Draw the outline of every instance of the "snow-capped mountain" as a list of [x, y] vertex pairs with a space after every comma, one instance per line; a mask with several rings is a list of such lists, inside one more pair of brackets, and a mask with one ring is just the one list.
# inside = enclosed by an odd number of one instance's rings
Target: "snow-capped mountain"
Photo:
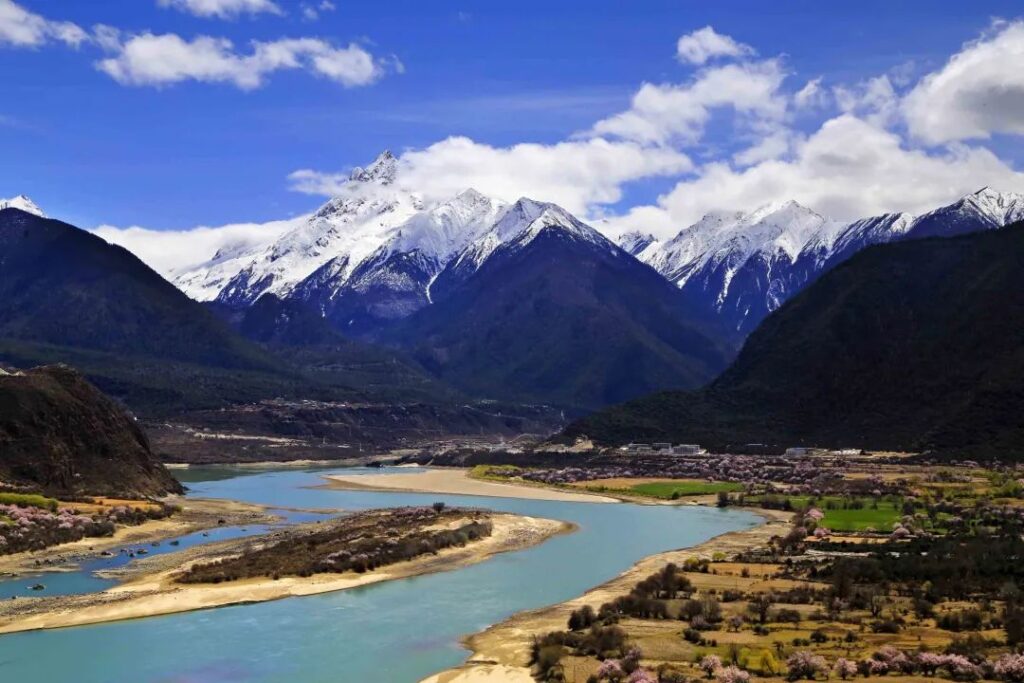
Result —
[[452, 258], [492, 225], [505, 208], [502, 202], [492, 200], [471, 189], [449, 200], [414, 214], [394, 228], [381, 245], [360, 260], [352, 251], [335, 256], [294, 287], [289, 296], [311, 305], [344, 329], [359, 332], [380, 322], [402, 318], [431, 303], [431, 287], [436, 277]]
[[716, 324], [693, 315], [678, 288], [605, 237], [558, 206], [522, 198], [506, 209], [491, 229], [453, 258], [431, 286], [432, 304], [384, 331], [382, 337], [403, 347], [429, 371], [471, 393], [514, 400], [543, 401], [569, 406], [596, 407], [669, 387], [694, 387], [707, 381], [726, 364], [733, 351]]
[[1024, 218], [1024, 196], [984, 188], [953, 203], [917, 217], [904, 213], [886, 214], [846, 223], [831, 221], [793, 201], [765, 206], [751, 212], [712, 212], [665, 243], [653, 243], [639, 252], [639, 257], [677, 285], [695, 302], [722, 319], [740, 336], [745, 336], [775, 309], [823, 273], [868, 246], [897, 240], [940, 235], [946, 236], [999, 227]]
[[45, 218], [46, 216], [42, 210], [28, 197], [24, 195], [19, 195], [9, 199], [0, 199], [0, 210], [11, 208], [15, 208]]
[[907, 238], [919, 238], [937, 236], [951, 236], [979, 230], [997, 228], [1024, 219], [1024, 195], [1016, 193], [1000, 193], [987, 186], [951, 204], [918, 217], [907, 234]]
[[[341, 193], [273, 242], [250, 253], [232, 255], [230, 266], [222, 258], [214, 272], [207, 276], [207, 263], [180, 275], [174, 280], [192, 296], [211, 298], [228, 305], [243, 306], [251, 304], [265, 292], [286, 298], [296, 286], [328, 262], [344, 256], [347, 267], [339, 274], [342, 278], [389, 238], [399, 226], [423, 208], [422, 199], [417, 195], [394, 185], [397, 161], [389, 152], [384, 152], [368, 168], [355, 168]], [[230, 275], [221, 288], [210, 287], [210, 280], [219, 281]]]
[[556, 234], [561, 238], [580, 242], [613, 254], [622, 252], [613, 242], [557, 205], [521, 198], [516, 203], [503, 210], [497, 220], [487, 232], [469, 244], [452, 258], [438, 275], [431, 287], [432, 299], [440, 300], [456, 287], [466, 281], [482, 267], [484, 263], [498, 254], [522, 249], [542, 234]]
[[772, 203], [750, 212], [716, 211], [680, 231], [672, 240], [660, 242], [640, 231], [619, 236], [616, 245], [556, 205], [523, 199], [510, 206], [469, 189], [444, 201], [429, 200], [402, 182], [399, 160], [385, 151], [368, 167], [354, 169], [338, 195], [310, 215], [283, 222], [283, 231], [268, 231], [281, 236], [268, 242], [227, 245], [207, 262], [176, 275], [173, 281], [193, 298], [238, 308], [249, 306], [265, 293], [305, 303], [340, 329], [353, 334], [374, 333], [384, 323], [402, 319], [434, 303], [474, 275], [493, 254], [528, 242], [546, 230], [637, 257], [680, 288], [694, 309], [706, 319], [720, 319], [738, 340], [744, 337], [768, 315], [821, 274], [868, 246], [900, 239], [952, 234], [996, 227], [1024, 218], [1024, 196], [984, 188], [950, 205], [916, 217], [906, 214], [887, 214], [845, 223], [830, 220], [794, 201]]
[[637, 257], [652, 245], [656, 244], [657, 241], [654, 235], [635, 230], [624, 233], [616, 240], [617, 244], [628, 253]]
[[505, 205], [469, 189], [445, 201], [429, 204], [418, 193], [400, 185], [397, 159], [386, 150], [369, 167], [353, 169], [341, 192], [311, 215], [295, 219], [293, 227], [271, 243], [237, 250], [224, 250], [209, 261], [174, 277], [176, 284], [197, 300], [212, 300], [234, 307], [249, 306], [265, 293], [307, 302], [344, 329], [357, 330], [376, 321], [403, 317], [429, 303], [429, 285], [450, 259], [494, 225]]

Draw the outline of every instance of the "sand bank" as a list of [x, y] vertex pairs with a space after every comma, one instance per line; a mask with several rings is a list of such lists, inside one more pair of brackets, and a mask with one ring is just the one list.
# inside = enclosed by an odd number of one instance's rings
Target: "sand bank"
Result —
[[266, 512], [263, 506], [228, 500], [187, 498], [174, 496], [166, 499], [170, 503], [181, 507], [180, 511], [165, 519], [151, 520], [135, 526], [120, 526], [111, 537], [90, 537], [36, 551], [28, 551], [0, 556], [0, 573], [17, 575], [50, 571], [66, 571], [73, 568], [77, 561], [89, 557], [93, 557], [104, 551], [116, 551], [125, 546], [143, 545], [223, 525], [252, 525], [277, 521], [278, 517]]
[[[480, 562], [495, 554], [522, 549], [540, 543], [554, 535], [571, 531], [574, 525], [558, 521], [507, 514], [494, 514], [492, 535], [461, 548], [450, 548], [433, 555], [419, 557], [366, 573], [318, 574], [308, 578], [284, 577], [277, 580], [258, 578], [218, 584], [175, 584], [173, 577], [186, 563], [139, 576], [125, 583], [99, 593], [86, 595], [22, 599], [0, 603], [0, 633], [73, 626], [168, 614], [229, 605], [264, 601], [343, 590], [379, 582], [458, 568]], [[152, 559], [166, 563], [172, 555]]]
[[442, 469], [426, 469], [420, 472], [390, 474], [328, 475], [329, 488], [356, 490], [397, 491], [444, 494], [592, 503], [615, 503], [620, 501], [611, 497], [588, 493], [567, 491], [551, 488], [480, 480], [469, 477], [469, 471], [465, 469], [446, 468]]
[[465, 639], [465, 644], [473, 653], [465, 664], [425, 679], [422, 683], [487, 683], [499, 681], [524, 682], [532, 680], [529, 668], [531, 637], [557, 630], [564, 630], [571, 612], [589, 603], [595, 610], [602, 604], [630, 592], [634, 585], [670, 562], [681, 564], [690, 557], [710, 557], [719, 551], [730, 557], [741, 551], [766, 544], [771, 537], [788, 533], [792, 513], [759, 509], [758, 513], [765, 518], [765, 523], [749, 529], [723, 534], [691, 548], [669, 551], [644, 558], [624, 573], [577, 598], [554, 606], [519, 613], [500, 623]]

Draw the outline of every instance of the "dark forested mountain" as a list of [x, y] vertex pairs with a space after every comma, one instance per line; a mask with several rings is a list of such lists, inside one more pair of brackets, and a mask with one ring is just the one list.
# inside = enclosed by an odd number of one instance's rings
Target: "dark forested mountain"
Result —
[[169, 283], [129, 252], [73, 226], [13, 208], [0, 210], [0, 358], [23, 367], [61, 361], [79, 368], [106, 391], [124, 399], [135, 408], [144, 411], [176, 409], [196, 404], [209, 406], [281, 393], [297, 383], [272, 356], [233, 332], [229, 327]]
[[712, 384], [697, 392], [664, 392], [606, 410], [571, 425], [566, 436], [587, 435], [607, 444], [649, 439], [695, 442], [715, 446], [756, 442], [783, 445], [811, 444], [906, 450], [934, 450], [976, 456], [992, 455], [1017, 456], [1024, 452], [1024, 284], [1024, 222], [1006, 228], [950, 238], [907, 241], [869, 248], [826, 274], [767, 318], [749, 338], [735, 363]]
[[430, 375], [414, 361], [406, 357], [399, 351], [348, 338], [333, 327], [323, 315], [319, 314], [304, 302], [294, 299], [281, 299], [274, 294], [263, 294], [250, 308], [237, 309], [214, 302], [205, 304], [246, 338], [259, 344], [292, 367], [320, 383], [328, 383], [339, 388], [347, 387], [354, 393], [380, 401], [466, 401], [467, 397], [456, 392]]
[[431, 288], [433, 303], [389, 332], [386, 337], [408, 349], [427, 369], [460, 388], [478, 395], [579, 407], [594, 407], [636, 396], [657, 388], [695, 387], [713, 377], [728, 361], [730, 349], [718, 341], [713, 325], [702, 326], [689, 317], [680, 293], [661, 276], [558, 207], [523, 199], [511, 207], [489, 232], [474, 242], [449, 262]]
[[235, 335], [225, 325], [126, 250], [68, 224], [11, 208], [0, 210], [0, 338], [121, 354], [158, 357], [177, 361], [239, 369], [268, 369], [273, 362], [256, 348]]
[[111, 495], [121, 497], [155, 496], [182, 490], [181, 486], [153, 456], [147, 439], [131, 417], [122, 408], [91, 385], [79, 373], [62, 366], [49, 366], [13, 374], [0, 370], [0, 482], [41, 490], [50, 495]]

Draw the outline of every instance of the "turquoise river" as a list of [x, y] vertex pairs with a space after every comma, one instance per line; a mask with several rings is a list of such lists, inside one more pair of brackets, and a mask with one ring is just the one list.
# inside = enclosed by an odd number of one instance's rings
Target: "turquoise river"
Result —
[[[28, 681], [44, 683], [363, 683], [410, 683], [460, 663], [468, 656], [458, 639], [523, 610], [567, 600], [617, 575], [643, 557], [661, 551], [695, 545], [716, 535], [756, 525], [760, 519], [747, 512], [698, 507], [539, 501], [518, 499], [320, 489], [326, 469], [258, 471], [209, 467], [179, 473], [193, 496], [234, 499], [288, 508], [326, 508], [350, 510], [424, 504], [442, 500], [451, 505], [473, 506], [574, 522], [580, 529], [521, 552], [501, 554], [469, 567], [340, 592], [99, 625], [0, 636], [0, 681]], [[57, 588], [67, 593], [101, 589], [108, 583], [91, 575], [96, 566], [88, 565], [61, 578]], [[216, 539], [193, 534], [182, 545]], [[0, 583], [0, 595], [6, 595], [14, 584]]]

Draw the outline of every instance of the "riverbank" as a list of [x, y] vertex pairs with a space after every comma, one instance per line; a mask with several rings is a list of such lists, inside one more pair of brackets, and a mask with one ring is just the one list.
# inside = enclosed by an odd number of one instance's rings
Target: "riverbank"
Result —
[[749, 529], [723, 534], [693, 547], [659, 553], [645, 558], [617, 577], [569, 601], [537, 610], [522, 612], [465, 639], [464, 644], [472, 653], [465, 664], [424, 679], [421, 683], [488, 683], [498, 681], [525, 683], [533, 680], [529, 666], [531, 642], [534, 636], [565, 629], [571, 612], [588, 604], [595, 609], [618, 596], [628, 594], [635, 584], [672, 562], [680, 566], [689, 558], [711, 558], [718, 552], [728, 557], [764, 545], [774, 536], [784, 535], [789, 531], [792, 513], [759, 509], [757, 513], [765, 519], [764, 523]]
[[329, 475], [324, 478], [328, 480], [326, 487], [347, 490], [399, 491], [409, 492], [526, 499], [592, 503], [619, 503], [617, 498], [590, 493], [566, 491], [554, 488], [488, 481], [471, 478], [467, 469], [445, 468], [394, 474]]
[[492, 515], [493, 530], [491, 535], [463, 547], [454, 547], [364, 573], [318, 574], [308, 577], [255, 578], [216, 584], [178, 584], [173, 579], [182, 569], [196, 562], [209, 559], [210, 553], [224, 554], [239, 551], [255, 539], [242, 539], [192, 548], [185, 552], [186, 561], [167, 555], [144, 560], [131, 570], [135, 576], [125, 583], [98, 593], [47, 598], [27, 598], [0, 603], [0, 633], [57, 628], [155, 616], [237, 604], [258, 602], [344, 590], [380, 582], [459, 568], [480, 562], [496, 554], [523, 549], [540, 543], [558, 534], [571, 532], [575, 527], [565, 522], [501, 513]]
[[221, 526], [251, 525], [271, 523], [280, 519], [276, 516], [267, 512], [264, 506], [222, 499], [199, 499], [174, 496], [166, 499], [167, 503], [180, 507], [179, 511], [164, 519], [150, 520], [138, 525], [118, 527], [111, 537], [89, 537], [39, 550], [0, 555], [0, 575], [15, 576], [43, 572], [71, 570], [81, 560], [97, 556], [104, 552], [115, 552], [124, 546], [144, 545]]

